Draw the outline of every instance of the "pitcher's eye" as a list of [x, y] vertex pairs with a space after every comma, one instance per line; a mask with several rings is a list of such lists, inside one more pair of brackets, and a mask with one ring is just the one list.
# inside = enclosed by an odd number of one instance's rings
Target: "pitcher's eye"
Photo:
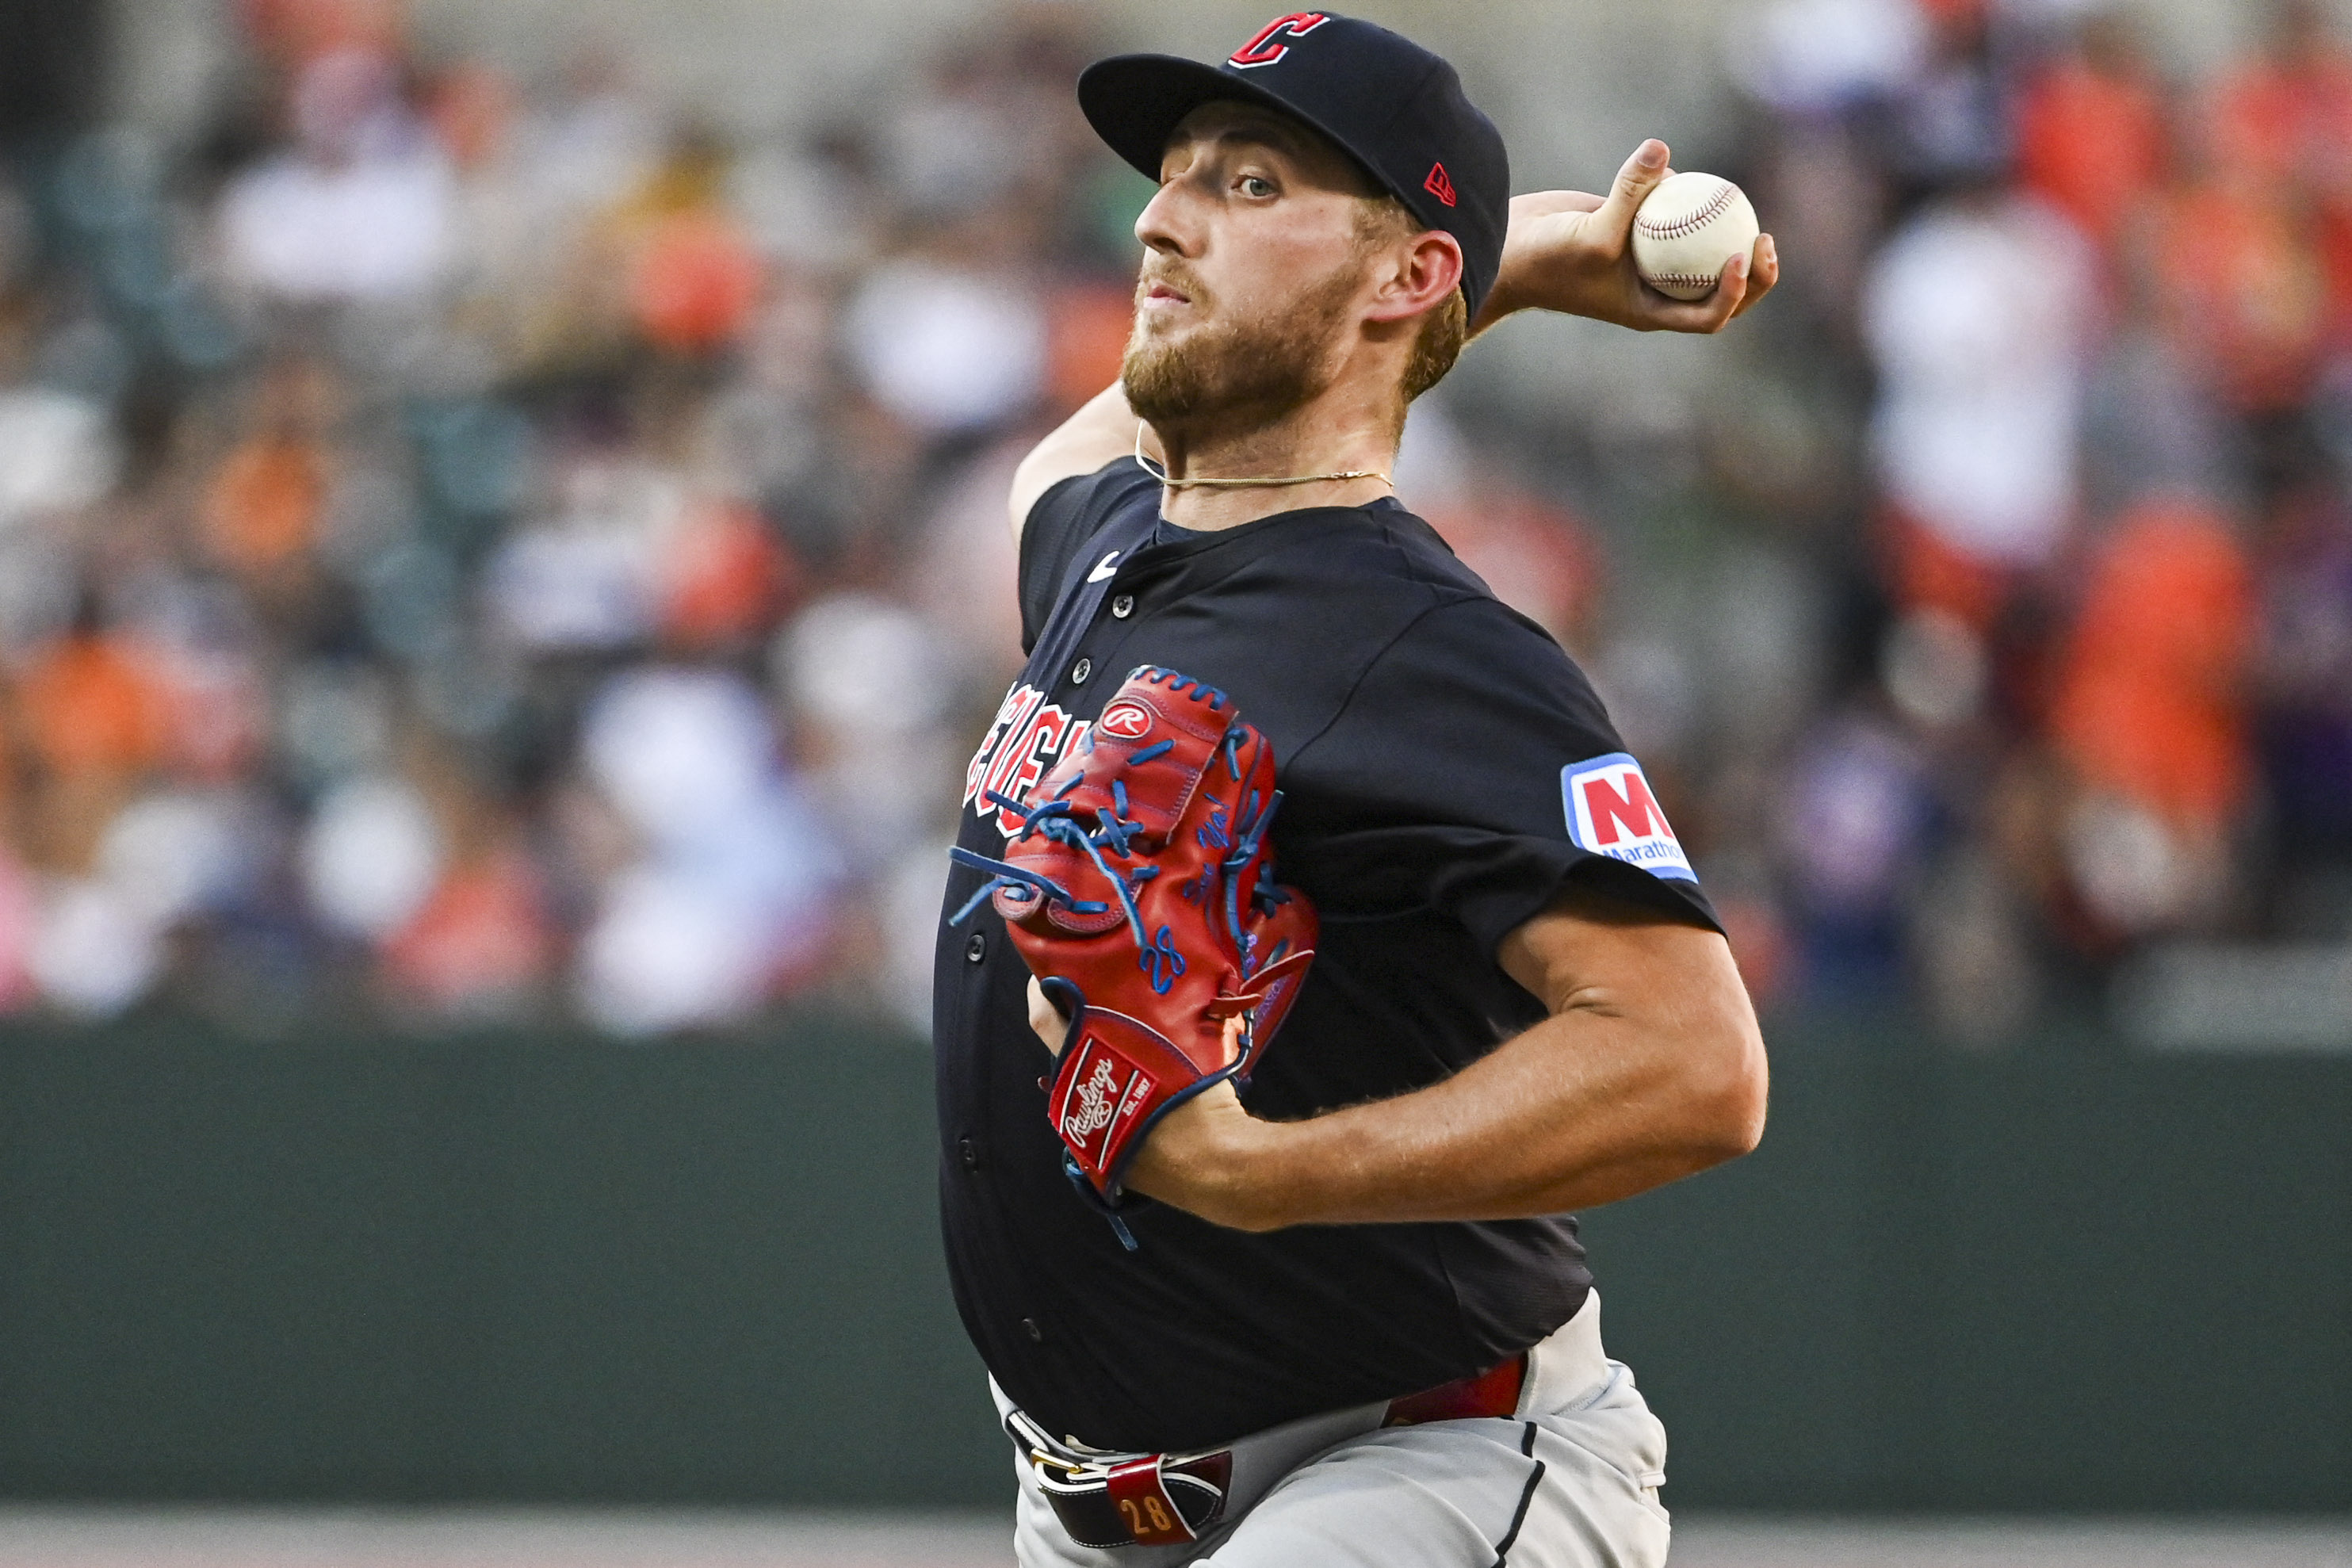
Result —
[[1270, 181], [1259, 176], [1244, 176], [1239, 183], [1243, 194], [1254, 199], [1263, 199], [1276, 195], [1276, 187]]

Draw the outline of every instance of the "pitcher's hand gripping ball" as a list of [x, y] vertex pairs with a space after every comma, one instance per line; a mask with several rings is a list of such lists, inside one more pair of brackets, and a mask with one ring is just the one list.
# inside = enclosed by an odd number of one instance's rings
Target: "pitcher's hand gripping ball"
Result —
[[[957, 919], [990, 896], [1028, 965], [1069, 1024], [1049, 1089], [1048, 1115], [1066, 1147], [1065, 1168], [1084, 1193], [1115, 1210], [1125, 1170], [1157, 1120], [1190, 1098], [1228, 1079], [1244, 1082], [1295, 999], [1311, 960], [1318, 924], [1309, 900], [1273, 881], [1268, 830], [1279, 801], [1272, 748], [1219, 690], [1149, 665], [1134, 671], [1105, 707], [1085, 742], [1039, 782], [1025, 803], [991, 797], [1024, 819], [1000, 861], [955, 849], [955, 859], [995, 873]], [[1114, 1213], [1112, 1222], [1127, 1247], [1135, 1242]]]
[[1754, 209], [1738, 186], [1712, 174], [1686, 172], [1669, 176], [1649, 194], [1637, 211], [1632, 233], [1632, 247], [1637, 273], [1647, 284], [1673, 300], [1690, 301], [1705, 299], [1716, 290], [1724, 266], [1736, 255], [1752, 255], [1760, 229]]

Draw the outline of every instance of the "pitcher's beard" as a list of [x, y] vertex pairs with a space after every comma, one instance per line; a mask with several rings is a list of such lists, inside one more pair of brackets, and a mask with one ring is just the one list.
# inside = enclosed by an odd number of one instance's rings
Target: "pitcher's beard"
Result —
[[1139, 313], [1123, 358], [1121, 382], [1129, 404], [1139, 417], [1156, 427], [1181, 427], [1192, 433], [1262, 427], [1303, 406], [1328, 389], [1333, 378], [1331, 348], [1360, 278], [1352, 262], [1322, 280], [1278, 317], [1215, 322], [1170, 341], [1152, 337]]

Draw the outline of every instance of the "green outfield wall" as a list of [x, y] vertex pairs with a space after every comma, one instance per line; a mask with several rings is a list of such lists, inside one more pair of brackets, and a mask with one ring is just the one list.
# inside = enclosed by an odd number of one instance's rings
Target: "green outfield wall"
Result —
[[[928, 1063], [919, 1047], [869, 1026], [813, 1018], [755, 1040], [639, 1047], [521, 1035], [244, 1043], [167, 1024], [0, 1034], [0, 1495], [34, 1499], [635, 1501], [932, 1507], [1002, 1505], [1008, 1467], [936, 1260]], [[1670, 1504], [1799, 1509], [2352, 1510], [2352, 1059], [2140, 1058], [2080, 1041], [1978, 1060], [1926, 1050], [1901, 1029], [1778, 1030], [1773, 1121], [1762, 1152], [1737, 1166], [1588, 1217], [1613, 1352], [1632, 1362], [1673, 1434]]]

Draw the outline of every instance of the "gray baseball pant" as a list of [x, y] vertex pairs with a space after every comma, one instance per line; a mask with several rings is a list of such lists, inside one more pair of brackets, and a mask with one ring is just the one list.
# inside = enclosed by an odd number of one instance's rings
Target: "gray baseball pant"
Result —
[[[1036, 1487], [1033, 1467], [1016, 1457], [1021, 1485], [1014, 1546], [1020, 1568], [1659, 1568], [1667, 1559], [1670, 1522], [1656, 1495], [1664, 1479], [1665, 1433], [1637, 1391], [1631, 1370], [1602, 1353], [1596, 1294], [1570, 1321], [1533, 1349], [1519, 1406], [1509, 1418], [1468, 1419], [1364, 1431], [1321, 1448], [1283, 1473], [1258, 1499], [1196, 1543], [1102, 1550], [1071, 1542]], [[1235, 1445], [1236, 1480], [1248, 1469], [1251, 1438]]]

